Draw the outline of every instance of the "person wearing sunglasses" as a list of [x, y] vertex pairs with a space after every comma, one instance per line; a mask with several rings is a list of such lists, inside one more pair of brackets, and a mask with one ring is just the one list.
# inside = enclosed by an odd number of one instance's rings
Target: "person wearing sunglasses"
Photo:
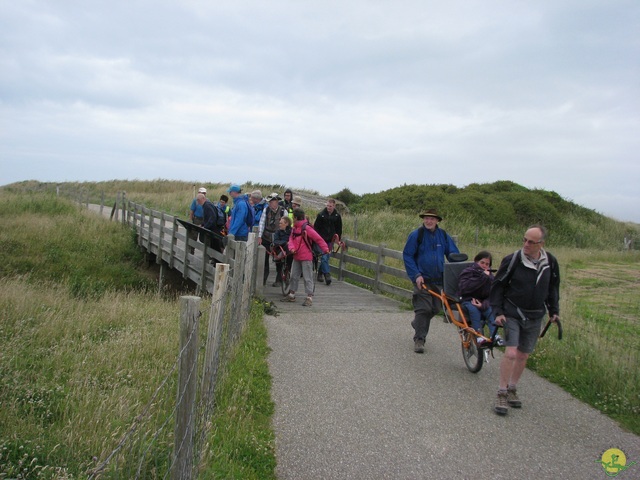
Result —
[[547, 231], [542, 225], [536, 224], [528, 228], [524, 235], [522, 248], [503, 259], [491, 287], [490, 298], [491, 307], [495, 314], [495, 324], [504, 327], [506, 350], [501, 360], [499, 386], [494, 411], [500, 415], [507, 415], [509, 408], [521, 408], [522, 403], [517, 393], [517, 384], [526, 366], [527, 359], [533, 351], [540, 333], [543, 318], [548, 313], [551, 323], [559, 320], [559, 285], [560, 279], [558, 262], [555, 257], [544, 249]]

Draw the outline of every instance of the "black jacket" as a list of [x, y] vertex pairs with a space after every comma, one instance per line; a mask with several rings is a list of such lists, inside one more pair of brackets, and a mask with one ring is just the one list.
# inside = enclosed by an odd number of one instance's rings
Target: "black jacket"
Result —
[[313, 226], [314, 230], [320, 235], [325, 242], [329, 243], [335, 234], [342, 238], [342, 220], [340, 214], [335, 210], [330, 215], [325, 207], [317, 216]]
[[[545, 308], [549, 315], [559, 314], [559, 287], [560, 279], [558, 263], [554, 256], [546, 252], [548, 263], [546, 267], [537, 269], [529, 267], [523, 263], [521, 249], [513, 254], [506, 256], [502, 261], [491, 288], [490, 299], [491, 306], [496, 315], [505, 315], [511, 317], [519, 317], [517, 307], [527, 316], [531, 318], [538, 318], [544, 315]], [[513, 265], [511, 261], [514, 255], [518, 255]]]
[[204, 218], [203, 222], [202, 227], [215, 232], [219, 234], [221, 229], [217, 226], [217, 209], [211, 201], [207, 199], [203, 205], [203, 212]]

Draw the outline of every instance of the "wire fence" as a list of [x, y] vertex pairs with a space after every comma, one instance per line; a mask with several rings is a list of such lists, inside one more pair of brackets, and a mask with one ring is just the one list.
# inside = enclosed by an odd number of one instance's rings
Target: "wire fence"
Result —
[[211, 419], [215, 406], [215, 388], [222, 368], [245, 325], [247, 318], [242, 318], [239, 325], [233, 325], [233, 307], [238, 304], [232, 300], [233, 288], [228, 288], [212, 303], [208, 318], [208, 328], [204, 348], [199, 348], [199, 339], [203, 334], [202, 318], [207, 319], [198, 309], [200, 297], [181, 297], [182, 302], [187, 301], [192, 305], [181, 305], [181, 347], [178, 355], [150, 399], [116, 442], [113, 449], [88, 474], [88, 478], [131, 479], [197, 478], [199, 468], [207, 456], [207, 438], [211, 430]]
[[[196, 241], [190, 240], [185, 231], [179, 231], [176, 219], [160, 212], [155, 212], [141, 205], [127, 201], [124, 194], [119, 194], [110, 213], [110, 218], [136, 229], [139, 245], [158, 256], [159, 261], [182, 268], [183, 274], [195, 280], [199, 292], [209, 293], [213, 296], [208, 316], [202, 316], [199, 309], [200, 297], [182, 297], [180, 337], [181, 343], [178, 355], [144, 407], [122, 434], [122, 428], [116, 428], [112, 434], [114, 449], [95, 459], [95, 467], [86, 473], [89, 479], [184, 479], [197, 478], [199, 469], [206, 459], [209, 433], [212, 425], [210, 420], [215, 408], [214, 398], [219, 377], [249, 318], [251, 299], [256, 290], [254, 278], [262, 278], [261, 266], [264, 262], [264, 252], [259, 251], [254, 232], [246, 242], [236, 242], [231, 236], [223, 255]], [[71, 196], [84, 205], [89, 206], [83, 195]], [[201, 254], [186, 254], [191, 245]], [[201, 322], [201, 316], [207, 320], [206, 334]], [[204, 348], [199, 348], [200, 336], [204, 336]], [[100, 205], [100, 213], [106, 209]]]

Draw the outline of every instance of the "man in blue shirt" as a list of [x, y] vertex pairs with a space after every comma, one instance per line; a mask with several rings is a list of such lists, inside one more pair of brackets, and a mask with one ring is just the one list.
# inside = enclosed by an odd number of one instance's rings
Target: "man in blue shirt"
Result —
[[444, 230], [439, 228], [438, 224], [442, 219], [435, 209], [429, 209], [419, 215], [423, 220], [423, 225], [410, 233], [403, 251], [403, 258], [407, 275], [414, 284], [412, 300], [415, 316], [411, 324], [414, 329], [414, 352], [419, 353], [424, 353], [425, 340], [429, 330], [431, 320], [442, 308], [441, 302], [430, 294], [422, 286], [426, 284], [431, 288], [441, 289], [443, 284], [444, 261], [451, 253], [460, 253], [452, 239]]
[[[189, 216], [191, 223], [199, 226], [203, 225], [204, 217], [202, 205], [197, 202], [197, 197], [193, 199], [190, 207]], [[198, 240], [198, 232], [194, 230], [188, 233], [189, 237], [193, 240]], [[198, 190], [198, 194], [202, 194], [206, 196], [207, 191], [205, 187], [200, 187]], [[190, 254], [193, 254], [195, 249], [193, 247], [189, 247]]]

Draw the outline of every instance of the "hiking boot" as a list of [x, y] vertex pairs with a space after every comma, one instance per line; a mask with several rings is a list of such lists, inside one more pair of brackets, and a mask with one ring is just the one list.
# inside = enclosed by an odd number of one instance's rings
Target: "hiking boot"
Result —
[[501, 415], [506, 415], [508, 412], [508, 405], [507, 395], [508, 395], [506, 391], [498, 391], [496, 401], [494, 406], [494, 410], [496, 414]]
[[284, 302], [295, 302], [295, 295], [289, 294], [281, 300]]
[[282, 284], [282, 282], [280, 281], [276, 281], [271, 285], [274, 287], [280, 287]]
[[332, 281], [330, 273], [328, 273], [324, 275], [326, 286], [330, 285]]
[[514, 387], [508, 387], [507, 394], [507, 401], [509, 405], [513, 408], [521, 408], [522, 404], [522, 403], [517, 394], [516, 388]]
[[323, 273], [318, 272], [317, 276], [317, 280], [318, 282], [322, 282], [324, 281], [324, 277]]
[[426, 341], [418, 339], [414, 341], [414, 352], [417, 353], [424, 353], [425, 349], [424, 346]]
[[308, 296], [302, 304], [302, 306], [312, 306], [312, 297], [310, 297]]

